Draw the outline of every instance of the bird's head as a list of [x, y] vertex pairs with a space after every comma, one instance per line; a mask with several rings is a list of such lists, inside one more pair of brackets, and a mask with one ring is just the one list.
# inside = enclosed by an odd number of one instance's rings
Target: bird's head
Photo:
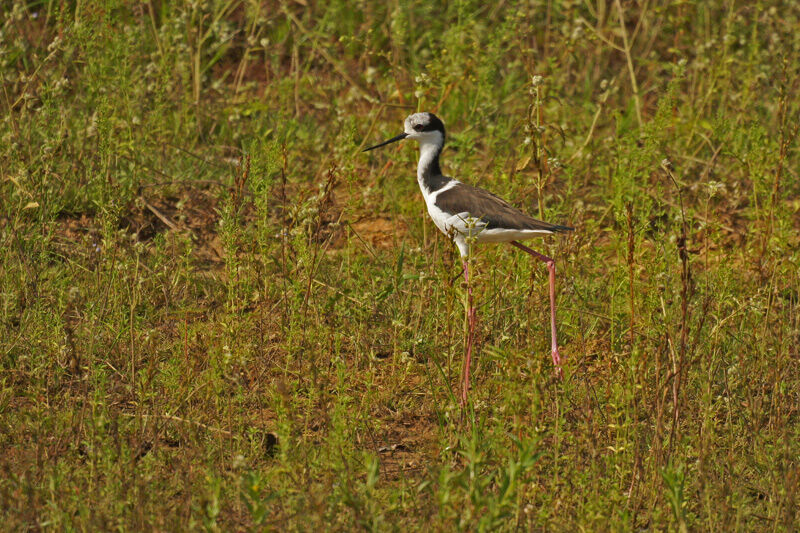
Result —
[[443, 146], [445, 139], [445, 128], [443, 122], [437, 116], [432, 113], [426, 112], [421, 112], [410, 115], [406, 118], [404, 124], [404, 132], [392, 138], [377, 145], [367, 148], [363, 151], [369, 151], [407, 138], [417, 140], [422, 145], [427, 144]]

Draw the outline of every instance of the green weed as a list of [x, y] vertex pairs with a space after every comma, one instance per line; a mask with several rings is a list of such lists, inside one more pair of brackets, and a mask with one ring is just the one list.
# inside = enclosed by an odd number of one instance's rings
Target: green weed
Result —
[[[800, 72], [797, 5], [780, 1], [644, 2], [310, 2], [207, 0], [196, 2], [7, 2], [0, 9], [0, 517], [8, 529], [175, 530], [624, 530], [795, 531], [798, 527], [800, 344], [800, 180], [797, 176]], [[575, 233], [530, 244], [556, 259], [560, 349], [566, 360], [562, 382], [549, 361], [547, 271], [509, 246], [479, 246], [469, 269], [477, 314], [469, 407], [463, 417], [459, 404], [465, 292], [455, 247], [431, 225], [414, 179], [415, 151], [406, 145], [367, 158], [359, 149], [398, 130], [404, 116], [415, 110], [435, 111], [448, 125], [444, 172], [493, 191], [534, 216], [576, 227]]]

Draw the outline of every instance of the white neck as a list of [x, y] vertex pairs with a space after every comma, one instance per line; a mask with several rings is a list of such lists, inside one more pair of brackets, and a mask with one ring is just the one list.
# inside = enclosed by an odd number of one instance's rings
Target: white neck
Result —
[[417, 171], [418, 181], [421, 187], [424, 187], [425, 178], [430, 177], [432, 172], [439, 173], [441, 172], [438, 162], [438, 157], [441, 151], [442, 147], [441, 141], [437, 142], [432, 142], [427, 140], [420, 140], [420, 154]]
[[435, 144], [425, 142], [420, 144], [420, 155], [418, 163], [418, 170], [417, 168], [418, 179], [422, 179], [422, 177], [439, 151], [439, 147]]

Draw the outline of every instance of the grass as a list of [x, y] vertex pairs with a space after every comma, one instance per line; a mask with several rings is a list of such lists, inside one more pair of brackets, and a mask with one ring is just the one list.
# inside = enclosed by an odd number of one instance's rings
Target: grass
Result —
[[[800, 188], [797, 134], [800, 117], [800, 10], [792, 2], [505, 2], [400, 3], [207, 1], [195, 2], [70, 2], [4, 1], [0, 46], [0, 515], [9, 530], [259, 530], [622, 530], [797, 531], [800, 442]], [[530, 244], [556, 259], [564, 381], [556, 379], [549, 357], [547, 270], [509, 246], [482, 246], [472, 268], [478, 316], [470, 408], [461, 423], [457, 387], [463, 348], [463, 293], [455, 247], [430, 223], [413, 177], [416, 152], [408, 144], [366, 156], [359, 149], [399, 132], [403, 117], [416, 110], [435, 111], [449, 127], [444, 171], [497, 192], [531, 214], [576, 228], [575, 233]]]

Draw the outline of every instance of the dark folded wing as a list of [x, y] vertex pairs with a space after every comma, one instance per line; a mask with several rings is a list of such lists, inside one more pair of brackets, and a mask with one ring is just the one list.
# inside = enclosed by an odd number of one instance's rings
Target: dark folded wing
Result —
[[486, 223], [486, 230], [495, 228], [521, 230], [530, 230], [554, 233], [570, 231], [574, 228], [541, 221], [533, 218], [520, 211], [501, 198], [485, 190], [462, 183], [455, 186], [438, 194], [435, 203], [442, 211], [453, 215], [466, 212], [473, 217], [479, 218]]

